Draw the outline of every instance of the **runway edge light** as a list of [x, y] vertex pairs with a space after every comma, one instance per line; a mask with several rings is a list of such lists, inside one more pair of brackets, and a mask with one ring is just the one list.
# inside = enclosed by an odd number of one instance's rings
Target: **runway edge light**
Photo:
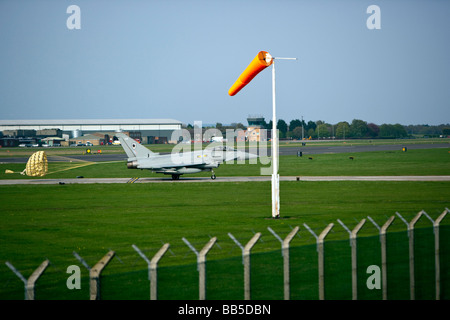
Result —
[[268, 52], [264, 51], [260, 51], [235, 82], [231, 87], [228, 92], [229, 96], [234, 96], [243, 88], [258, 74], [273, 63], [273, 58]]

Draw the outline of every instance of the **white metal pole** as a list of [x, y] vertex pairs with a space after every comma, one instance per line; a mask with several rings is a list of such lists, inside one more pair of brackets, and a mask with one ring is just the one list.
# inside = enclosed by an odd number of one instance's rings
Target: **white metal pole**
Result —
[[276, 106], [276, 99], [275, 64], [274, 60], [272, 71], [272, 87], [273, 115], [272, 119], [273, 124], [272, 131], [272, 159], [273, 163], [272, 165], [273, 169], [272, 178], [272, 218], [279, 218], [280, 214], [279, 209], [279, 187], [278, 164], [278, 140], [277, 129]]
[[279, 151], [278, 146], [277, 122], [276, 113], [276, 96], [275, 65], [275, 60], [297, 60], [297, 58], [293, 58], [273, 57], [272, 70], [272, 91], [273, 111], [273, 115], [272, 119], [273, 123], [272, 130], [272, 159], [273, 163], [272, 165], [273, 169], [272, 178], [272, 218], [280, 218], [280, 208], [279, 185], [279, 178], [278, 169], [279, 165], [278, 156]]

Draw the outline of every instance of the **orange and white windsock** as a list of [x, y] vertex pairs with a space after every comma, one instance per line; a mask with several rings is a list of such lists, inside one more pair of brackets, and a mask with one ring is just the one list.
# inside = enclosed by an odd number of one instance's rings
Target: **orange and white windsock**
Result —
[[268, 52], [264, 51], [260, 51], [257, 55], [243, 72], [229, 90], [228, 93], [231, 97], [235, 95], [253, 79], [256, 75], [269, 66], [273, 63], [273, 58]]

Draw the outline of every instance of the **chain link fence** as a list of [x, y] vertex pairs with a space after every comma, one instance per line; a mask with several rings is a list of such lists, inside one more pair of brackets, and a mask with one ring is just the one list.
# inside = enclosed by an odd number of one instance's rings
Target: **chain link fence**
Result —
[[[279, 300], [356, 299], [379, 300], [414, 299], [421, 300], [450, 299], [450, 224], [442, 222], [447, 213], [447, 208], [435, 221], [422, 210], [412, 221], [407, 221], [399, 214], [380, 225], [370, 218], [345, 224], [339, 220], [316, 230], [305, 224], [287, 234], [278, 234], [270, 229], [260, 233], [231, 235], [227, 238], [219, 239], [208, 235], [200, 239], [187, 239], [173, 245], [163, 243], [158, 247], [141, 247], [137, 245], [118, 248], [105, 248], [105, 252], [97, 256], [83, 256], [83, 252], [73, 252], [73, 265], [79, 266], [79, 289], [68, 289], [68, 283], [76, 280], [76, 274], [68, 273], [66, 260], [46, 256], [38, 274], [35, 270], [22, 270], [8, 261], [6, 265], [10, 270], [5, 282], [0, 285], [0, 299], [118, 299], [122, 300], [131, 299], [192, 300], [203, 299], [218, 300], [241, 299], [263, 300], [270, 299]], [[93, 271], [97, 267], [98, 282], [93, 282]], [[27, 278], [28, 274], [34, 275], [33, 283]], [[158, 261], [152, 260], [159, 251]]]

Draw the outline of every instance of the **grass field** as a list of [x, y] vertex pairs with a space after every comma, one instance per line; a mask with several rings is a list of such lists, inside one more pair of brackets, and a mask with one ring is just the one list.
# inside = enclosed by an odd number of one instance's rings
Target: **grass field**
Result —
[[[315, 238], [302, 226], [305, 222], [318, 234], [331, 222], [336, 223], [329, 237], [332, 259], [339, 261], [349, 253], [348, 234], [337, 222], [339, 218], [351, 229], [362, 219], [371, 216], [380, 226], [397, 211], [409, 222], [420, 210], [424, 210], [434, 219], [450, 205], [450, 182], [281, 182], [281, 219], [271, 220], [270, 182], [243, 183], [222, 183], [218, 180], [211, 183], [168, 184], [52, 185], [28, 185], [0, 186], [1, 221], [0, 232], [0, 299], [23, 299], [23, 284], [3, 263], [9, 260], [27, 278], [46, 257], [52, 263], [37, 284], [36, 299], [87, 299], [89, 295], [87, 272], [72, 254], [75, 250], [92, 266], [110, 250], [115, 250], [116, 256], [105, 270], [102, 282], [102, 294], [105, 299], [148, 299], [147, 265], [130, 246], [134, 243], [150, 257], [165, 243], [170, 243], [170, 250], [160, 262], [160, 299], [198, 299], [198, 275], [195, 264], [196, 257], [182, 241], [185, 236], [199, 251], [211, 237], [216, 236], [219, 240], [208, 255], [208, 298], [213, 299], [243, 299], [241, 251], [227, 235], [231, 232], [243, 245], [257, 232], [262, 232], [262, 238], [253, 248], [252, 275], [255, 299], [282, 299], [282, 285], [280, 244], [266, 228], [270, 227], [283, 238], [296, 226], [300, 226], [300, 231], [291, 244], [297, 254], [293, 260], [298, 267], [292, 272], [297, 289], [291, 297], [295, 299], [317, 299]], [[365, 175], [449, 174], [450, 155], [446, 148], [403, 152], [356, 153], [350, 161], [347, 154], [316, 155], [312, 161], [304, 157], [281, 157], [280, 175]], [[122, 162], [91, 166], [55, 173], [60, 178], [82, 175], [86, 177], [131, 176]], [[67, 290], [65, 283], [67, 279], [66, 268], [73, 264], [81, 266], [83, 275], [82, 290]], [[217, 175], [259, 175], [259, 167], [246, 165], [223, 165], [217, 171]], [[344, 275], [336, 280], [328, 291], [328, 298], [348, 298], [348, 277]], [[379, 245], [376, 228], [368, 221], [359, 234], [369, 242], [367, 248]], [[403, 239], [407, 239], [405, 224], [397, 218], [389, 230]], [[424, 227], [432, 225], [423, 217], [417, 227]], [[398, 297], [408, 299], [407, 295], [399, 289]], [[449, 224], [448, 216], [442, 223], [446, 228]], [[367, 293], [368, 298], [379, 298]]]
[[[398, 151], [381, 151], [377, 152], [322, 154], [312, 155], [312, 160], [307, 156], [300, 157], [294, 156], [280, 156], [280, 176], [319, 176], [352, 175], [450, 175], [450, 148], [436, 149], [410, 150], [406, 152]], [[147, 170], [138, 170], [126, 169], [125, 161], [110, 163], [84, 163], [80, 162], [68, 163], [61, 163], [53, 162], [49, 163], [49, 174], [43, 178], [53, 179], [64, 178], [73, 178], [80, 176], [87, 178], [118, 177], [161, 177], [161, 174], [154, 174]], [[261, 174], [261, 168], [269, 168], [271, 164], [262, 164], [259, 160], [257, 164], [224, 164], [215, 170], [217, 176], [257, 176]], [[15, 172], [20, 172], [25, 168], [25, 164], [0, 164], [0, 179], [18, 179], [31, 178], [18, 174], [5, 174], [6, 168]], [[211, 176], [207, 172], [188, 176]], [[88, 154], [85, 161], [89, 160]]]
[[[92, 266], [110, 249], [115, 250], [118, 258], [108, 268], [106, 275], [114, 275], [111, 279], [135, 272], [141, 273], [144, 288], [109, 292], [105, 297], [124, 299], [141, 297], [146, 291], [145, 262], [131, 249], [131, 244], [137, 245], [151, 257], [165, 242], [170, 243], [172, 252], [161, 261], [161, 267], [194, 268], [192, 276], [195, 281], [195, 256], [180, 239], [185, 236], [198, 250], [213, 236], [218, 236], [218, 245], [208, 254], [208, 259], [240, 259], [240, 250], [226, 234], [230, 232], [243, 243], [247, 242], [255, 232], [263, 232], [262, 242], [255, 246], [254, 252], [279, 252], [280, 245], [267, 230], [268, 225], [284, 238], [293, 227], [306, 223], [318, 233], [330, 222], [336, 223], [331, 240], [348, 239], [348, 235], [335, 221], [339, 218], [351, 228], [359, 221], [369, 215], [381, 225], [398, 210], [408, 221], [419, 211], [423, 209], [435, 219], [445, 208], [450, 206], [450, 182], [281, 182], [282, 219], [276, 220], [270, 219], [270, 183], [261, 182], [256, 184], [240, 183], [189, 184], [187, 191], [186, 185], [173, 184], [17, 186], [1, 186], [2, 222], [0, 231], [1, 251], [0, 262], [9, 261], [27, 276], [47, 257], [52, 263], [40, 282], [44, 289], [37, 298], [83, 298], [82, 292], [70, 292], [65, 287], [65, 269], [72, 264], [80, 264], [71, 254], [75, 250]], [[2, 263], [0, 267], [1, 280], [0, 297], [22, 299], [23, 293], [21, 281]], [[311, 245], [315, 239], [302, 227], [301, 237], [294, 240], [293, 245]], [[196, 298], [196, 290], [180, 283], [189, 293], [168, 292], [165, 297]], [[360, 235], [373, 235], [378, 231], [369, 223]], [[403, 224], [398, 218], [391, 231], [406, 230]]]

